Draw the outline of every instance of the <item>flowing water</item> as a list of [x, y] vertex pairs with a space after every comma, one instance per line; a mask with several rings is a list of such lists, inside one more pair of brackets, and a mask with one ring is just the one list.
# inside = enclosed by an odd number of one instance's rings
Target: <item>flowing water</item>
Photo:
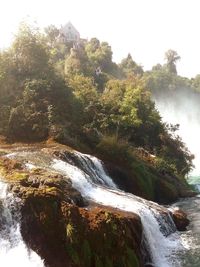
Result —
[[[71, 179], [73, 187], [77, 189], [82, 195], [86, 199], [106, 206], [110, 206], [122, 210], [135, 213], [139, 215], [141, 219], [143, 227], [144, 244], [150, 255], [153, 262], [148, 263], [155, 267], [184, 267], [182, 263], [185, 259], [186, 251], [189, 247], [183, 236], [180, 237], [179, 233], [176, 232], [176, 228], [172, 220], [168, 209], [160, 206], [153, 202], [145, 200], [132, 194], [121, 191], [107, 174], [101, 161], [95, 157], [77, 152], [69, 153], [64, 153], [62, 156], [62, 160], [56, 157], [54, 159], [41, 151], [26, 151], [9, 154], [8, 157], [12, 158], [16, 157], [24, 161], [26, 168], [31, 169], [35, 167], [40, 167], [56, 171]], [[43, 266], [41, 265], [31, 265], [32, 252], [26, 255], [24, 251], [23, 253], [24, 257], [28, 259], [27, 267], [32, 266]], [[16, 226], [14, 232], [18, 233], [18, 239], [21, 240], [20, 232], [18, 232]], [[5, 235], [12, 237], [13, 233], [9, 230], [10, 234]], [[25, 252], [27, 250], [22, 240], [23, 247]], [[19, 245], [11, 242], [13, 244], [15, 249]], [[12, 225], [7, 228], [12, 229]], [[12, 249], [11, 247], [8, 251]]]
[[193, 161], [195, 168], [191, 174], [196, 176], [200, 175], [200, 140], [199, 136], [200, 128], [200, 114], [199, 103], [196, 103], [194, 98], [187, 96], [178, 94], [174, 96], [174, 99], [166, 100], [164, 101], [159, 99], [155, 99], [156, 107], [161, 115], [163, 121], [172, 124], [179, 124], [179, 129], [177, 133], [182, 139], [185, 144], [195, 157]]
[[[200, 140], [199, 136], [200, 128], [200, 119], [199, 98], [196, 98], [196, 95], [191, 93], [187, 92], [183, 89], [183, 90], [174, 94], [174, 96], [169, 99], [164, 97], [156, 98], [155, 99], [156, 106], [160, 113], [162, 117], [163, 121], [168, 123], [179, 124], [180, 126], [178, 133], [189, 149], [195, 157], [193, 162], [195, 166], [194, 170], [191, 173], [188, 181], [194, 189], [200, 192]], [[188, 249], [184, 253], [180, 253], [179, 257], [181, 258], [181, 267], [200, 267], [200, 194], [196, 197], [186, 199], [174, 204], [184, 210], [187, 213], [190, 220], [190, 224], [187, 232], [181, 233], [181, 237], [183, 242]]]
[[19, 203], [17, 203], [17, 199], [13, 198], [12, 194], [7, 193], [7, 186], [4, 182], [0, 182], [0, 265], [3, 267], [11, 267], [15, 266], [26, 267], [44, 267], [43, 262], [37, 254], [31, 250], [27, 248], [22, 238], [20, 231], [20, 214], [17, 207]]
[[[162, 267], [181, 266], [179, 261], [176, 256], [178, 252], [184, 248], [177, 233], [175, 233], [175, 227], [167, 209], [162, 208], [166, 213], [165, 215], [161, 215], [160, 210], [160, 206], [154, 203], [124, 192], [118, 189], [111, 179], [106, 173], [100, 160], [92, 156], [76, 153], [76, 160], [66, 157], [65, 161], [55, 158], [52, 164], [52, 168], [70, 177], [73, 185], [82, 195], [86, 199], [91, 200], [104, 205], [114, 207], [126, 211], [136, 213], [140, 215], [143, 227], [145, 240], [146, 240], [146, 245], [153, 261], [151, 264], [156, 267]], [[76, 166], [77, 158], [79, 159], [79, 167]]]
[[[180, 253], [180, 257], [182, 262], [182, 266], [185, 267], [199, 267], [200, 265], [200, 194], [198, 195], [195, 197], [182, 200], [181, 200], [177, 203], [174, 205], [182, 209], [187, 213], [188, 217], [190, 220], [190, 224], [188, 227], [188, 231], [184, 232], [181, 233], [181, 237], [183, 241], [188, 248], [184, 253]], [[189, 178], [189, 183], [191, 184], [200, 192], [200, 176], [193, 176]]]

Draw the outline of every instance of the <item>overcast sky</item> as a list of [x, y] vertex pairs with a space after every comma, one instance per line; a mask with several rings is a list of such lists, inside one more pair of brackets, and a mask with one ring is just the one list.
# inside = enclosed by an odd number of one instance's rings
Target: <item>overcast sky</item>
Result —
[[169, 49], [176, 50], [181, 57], [181, 61], [178, 64], [178, 71], [181, 76], [193, 77], [200, 72], [200, 0], [98, 0], [1, 0], [0, 5], [0, 47], [4, 47], [9, 44], [21, 20], [27, 19], [31, 21], [37, 21], [38, 25], [42, 27], [52, 24], [59, 26], [71, 21], [80, 33], [82, 38], [87, 38], [96, 37], [102, 41], [107, 41], [112, 47], [114, 60], [118, 62], [130, 52], [136, 62], [144, 66], [145, 70], [149, 69], [154, 65], [158, 63], [163, 63], [165, 51]]

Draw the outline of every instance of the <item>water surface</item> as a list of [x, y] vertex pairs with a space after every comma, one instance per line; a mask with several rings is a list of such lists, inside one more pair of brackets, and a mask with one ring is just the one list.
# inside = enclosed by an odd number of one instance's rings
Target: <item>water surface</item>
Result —
[[[190, 224], [188, 227], [188, 231], [184, 232], [181, 233], [181, 237], [183, 241], [183, 242], [188, 248], [185, 252], [179, 255], [181, 259], [182, 265], [182, 267], [200, 267], [200, 194], [195, 197], [191, 198], [188, 198], [180, 201], [175, 205], [177, 206], [184, 210], [187, 214], [189, 219], [190, 219]], [[194, 176], [190, 177], [188, 182], [196, 188], [200, 193], [200, 176]]]

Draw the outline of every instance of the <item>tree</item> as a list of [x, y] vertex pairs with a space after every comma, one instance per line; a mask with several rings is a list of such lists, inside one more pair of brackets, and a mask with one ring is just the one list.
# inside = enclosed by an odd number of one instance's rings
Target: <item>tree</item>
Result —
[[141, 66], [140, 66], [134, 61], [133, 60], [131, 54], [129, 53], [127, 57], [121, 61], [121, 64], [120, 62], [119, 66], [126, 78], [127, 77], [130, 75], [141, 75], [143, 74], [143, 70]]
[[111, 48], [107, 42], [104, 42], [100, 43], [99, 39], [93, 38], [86, 44], [85, 49], [86, 52], [91, 65], [92, 65], [94, 70], [99, 67], [100, 67], [103, 72], [107, 72], [108, 73], [112, 72], [113, 63], [112, 62], [112, 52]]
[[177, 75], [176, 62], [181, 59], [177, 52], [173, 50], [169, 49], [171, 50], [168, 50], [165, 54], [165, 60], [167, 61], [166, 66], [166, 67], [170, 74], [171, 73]]
[[48, 48], [45, 42], [44, 36], [40, 34], [39, 30], [29, 26], [26, 24], [21, 24], [19, 31], [12, 46], [11, 51], [16, 68], [18, 78], [23, 79], [42, 78], [46, 78], [47, 76], [51, 76], [51, 68], [49, 64], [49, 57]]
[[53, 25], [49, 25], [49, 26], [44, 29], [44, 30], [46, 34], [47, 41], [50, 45], [52, 48], [58, 40], [57, 41], [59, 34], [59, 30]]
[[122, 115], [120, 111], [121, 104], [124, 97], [124, 94], [126, 89], [126, 85], [124, 81], [118, 80], [116, 80], [112, 79], [114, 80], [109, 80], [106, 84], [105, 89], [103, 93], [100, 98], [100, 102], [102, 107], [101, 121], [100, 126], [103, 131], [103, 132], [118, 136], [121, 129], [121, 123]]
[[197, 92], [200, 92], [200, 74], [198, 74], [195, 76], [196, 77], [191, 80], [192, 82], [192, 84], [194, 88]]
[[160, 122], [160, 117], [155, 109], [153, 102], [151, 101], [149, 92], [145, 89], [143, 80], [138, 77], [132, 77], [127, 80], [111, 80], [106, 84], [106, 88], [100, 100], [102, 105], [102, 110], [104, 110], [105, 114], [101, 127], [105, 130], [104, 131], [112, 135], [113, 134], [120, 137], [128, 140], [135, 144], [142, 145], [147, 145], [148, 141], [156, 140], [157, 131], [156, 128]]
[[154, 69], [144, 74], [144, 77], [146, 81], [146, 86], [151, 92], [154, 99], [157, 98], [161, 99], [169, 95], [171, 95], [172, 91], [175, 90], [176, 86], [176, 79], [174, 79], [178, 76], [175, 76], [170, 73], [163, 68], [161, 69]]
[[76, 75], [82, 75], [80, 74], [86, 75], [90, 75], [91, 73], [90, 67], [87, 55], [83, 46], [81, 46], [77, 48], [72, 48], [68, 57], [66, 58], [65, 63], [65, 76]]
[[152, 67], [152, 71], [162, 71], [163, 67], [159, 62], [158, 64], [157, 64]]
[[96, 88], [94, 84], [94, 81], [89, 77], [85, 77], [82, 75], [74, 75], [68, 80], [69, 84], [69, 85], [72, 89], [72, 91], [76, 98], [86, 107], [93, 102], [95, 102], [96, 101], [98, 96]]
[[17, 78], [17, 72], [16, 65], [13, 59], [13, 56], [10, 50], [9, 51], [5, 51], [1, 53], [0, 54], [0, 101], [1, 105], [6, 104], [10, 105], [10, 101], [13, 101], [14, 98], [17, 98], [18, 94], [19, 81]]

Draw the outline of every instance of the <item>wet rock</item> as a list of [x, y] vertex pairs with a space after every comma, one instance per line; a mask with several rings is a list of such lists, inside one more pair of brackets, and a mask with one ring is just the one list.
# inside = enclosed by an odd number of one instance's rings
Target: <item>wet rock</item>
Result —
[[114, 266], [120, 263], [120, 266], [132, 266], [143, 267], [144, 264], [141, 252], [142, 228], [141, 222], [139, 216], [135, 214], [123, 212], [110, 208], [99, 206], [88, 209], [82, 208], [62, 202], [55, 207], [49, 198], [47, 202], [39, 201], [35, 202], [31, 200], [31, 202], [26, 202], [23, 211], [22, 230], [23, 238], [30, 247], [38, 252], [45, 260], [46, 265], [50, 267], [64, 267], [62, 266], [81, 267]]
[[187, 226], [188, 226], [190, 222], [188, 218], [187, 219], [187, 214], [183, 211], [179, 209], [172, 211], [172, 217], [176, 226], [179, 231], [183, 231], [187, 230]]
[[3, 215], [4, 209], [3, 204], [1, 200], [0, 201], [0, 232], [1, 230], [2, 229], [4, 224], [5, 224], [6, 220], [4, 214]]
[[12, 161], [11, 159], [2, 157], [1, 160], [0, 164], [8, 171], [18, 170], [22, 170], [23, 168], [21, 163], [16, 160], [13, 159]]
[[0, 173], [5, 181], [10, 184], [9, 188], [16, 196], [25, 201], [29, 198], [33, 197], [37, 197], [39, 198], [44, 196], [49, 197], [53, 197], [59, 200], [65, 201], [69, 203], [77, 205], [81, 207], [85, 206], [86, 204], [81, 195], [78, 191], [73, 188], [70, 180], [65, 176], [64, 178], [62, 175], [52, 171], [45, 169], [36, 168], [32, 170], [28, 170], [25, 168], [23, 168], [23, 164], [19, 161], [7, 158], [0, 158]]

